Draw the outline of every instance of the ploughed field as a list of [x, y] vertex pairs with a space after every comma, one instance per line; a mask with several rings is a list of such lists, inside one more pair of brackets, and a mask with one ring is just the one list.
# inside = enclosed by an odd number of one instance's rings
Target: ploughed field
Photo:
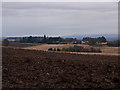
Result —
[[118, 65], [118, 57], [116, 56], [112, 56], [92, 55], [82, 55], [78, 54], [58, 53], [50, 52], [31, 50], [16, 49], [10, 48], [5, 48], [4, 46], [3, 50], [2, 55], [3, 53], [2, 60], [2, 78], [2, 82], [3, 88], [116, 88], [116, 89], [120, 88], [118, 84], [119, 82], [120, 84], [120, 79], [118, 73], [120, 72], [120, 68]]

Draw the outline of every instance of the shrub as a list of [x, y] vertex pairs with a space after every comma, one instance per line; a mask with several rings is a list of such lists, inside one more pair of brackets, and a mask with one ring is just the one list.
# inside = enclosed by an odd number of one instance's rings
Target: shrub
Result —
[[53, 49], [51, 48], [49, 48], [48, 51], [53, 51]]
[[53, 51], [56, 51], [55, 47]]
[[58, 49], [57, 47], [57, 51], [60, 51], [59, 47]]

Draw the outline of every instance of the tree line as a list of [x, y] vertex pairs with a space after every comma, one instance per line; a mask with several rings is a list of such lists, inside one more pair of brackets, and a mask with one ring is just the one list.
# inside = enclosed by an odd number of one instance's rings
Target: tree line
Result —
[[103, 36], [102, 37], [94, 38], [89, 37], [85, 37], [81, 40], [90, 45], [93, 45], [104, 42], [107, 42], [106, 38]]
[[[79, 44], [83, 43], [81, 44], [96, 45], [100, 45], [100, 43], [108, 42], [107, 43], [106, 45], [110, 46], [119, 47], [120, 45], [120, 40], [112, 41], [107, 41], [105, 37], [104, 36], [95, 38], [87, 37], [85, 37], [81, 40], [79, 40], [75, 38], [69, 38], [55, 37], [48, 37], [45, 35], [42, 37], [35, 37], [31, 36], [27, 37], [13, 38], [16, 40], [13, 42], [26, 43], [38, 43], [45, 44], [43, 43], [50, 44]], [[3, 41], [3, 45], [6, 46], [8, 46], [11, 41], [9, 41], [9, 37], [8, 39], [4, 39]]]
[[81, 40], [77, 40], [76, 38], [64, 38], [66, 39], [59, 37], [46, 37], [46, 35], [43, 36], [45, 37], [31, 37], [33, 36], [26, 37], [22, 37], [24, 38], [20, 39], [20, 43], [41, 43], [54, 44], [76, 44], [74, 43], [78, 44], [81, 44]]

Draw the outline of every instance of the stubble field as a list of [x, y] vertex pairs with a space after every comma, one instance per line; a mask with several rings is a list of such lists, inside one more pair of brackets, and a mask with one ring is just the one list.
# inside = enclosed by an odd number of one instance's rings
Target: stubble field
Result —
[[47, 50], [50, 48], [58, 48], [60, 49], [64, 48], [73, 47], [75, 45], [84, 47], [88, 48], [93, 47], [94, 48], [98, 48], [103, 52], [101, 53], [91, 53], [89, 52], [90, 53], [86, 52], [76, 52], [78, 53], [74, 52], [68, 52], [70, 53], [83, 54], [90, 54], [94, 55], [92, 54], [106, 55], [113, 55], [117, 56], [120, 55], [119, 48], [120, 50], [120, 47], [113, 47], [103, 46], [99, 47], [91, 46], [83, 44], [41, 44], [41, 45], [26, 47], [22, 48], [24, 49], [37, 50], [49, 51]]

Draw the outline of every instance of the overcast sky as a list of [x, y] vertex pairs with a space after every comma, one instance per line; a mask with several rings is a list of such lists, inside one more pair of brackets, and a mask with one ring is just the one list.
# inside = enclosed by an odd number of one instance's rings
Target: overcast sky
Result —
[[71, 3], [67, 2], [62, 3], [58, 2], [56, 3], [50, 2], [52, 3], [46, 2], [47, 3], [38, 2], [32, 3], [34, 2], [24, 2], [18, 3], [8, 2], [4, 2], [2, 5], [3, 13], [2, 11], [3, 19], [3, 23], [2, 21], [3, 27], [2, 32], [3, 36], [16, 36], [35, 35], [41, 35], [45, 34], [49, 36], [65, 36], [75, 34], [117, 34], [118, 32], [118, 14], [117, 8], [118, 10], [117, 2], [113, 2], [109, 3], [101, 2], [96, 3], [94, 2], [80, 3], [82, 2], [76, 3]]

